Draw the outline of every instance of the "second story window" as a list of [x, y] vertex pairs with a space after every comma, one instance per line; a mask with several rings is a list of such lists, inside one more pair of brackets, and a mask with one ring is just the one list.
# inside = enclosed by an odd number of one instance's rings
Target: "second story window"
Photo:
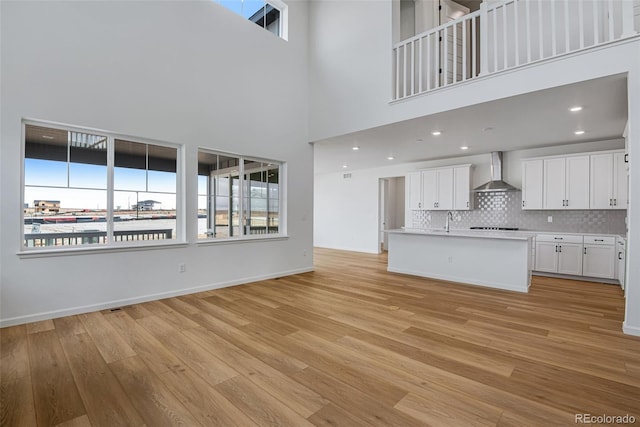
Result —
[[286, 40], [288, 38], [287, 29], [287, 5], [278, 0], [271, 0], [267, 1], [261, 0], [213, 0], [250, 21], [256, 24], [277, 36]]

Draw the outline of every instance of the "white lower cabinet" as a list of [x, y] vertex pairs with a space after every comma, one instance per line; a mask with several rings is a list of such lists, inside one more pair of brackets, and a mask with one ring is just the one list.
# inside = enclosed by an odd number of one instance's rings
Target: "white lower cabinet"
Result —
[[614, 279], [616, 271], [616, 256], [615, 237], [609, 236], [594, 236], [545, 234], [536, 236], [535, 271], [600, 278]]
[[615, 237], [602, 236], [604, 237], [585, 236], [583, 254], [583, 275], [585, 276], [612, 279], [615, 277], [616, 258]]
[[582, 236], [568, 235], [537, 235], [536, 240], [535, 271], [575, 275], [582, 275]]

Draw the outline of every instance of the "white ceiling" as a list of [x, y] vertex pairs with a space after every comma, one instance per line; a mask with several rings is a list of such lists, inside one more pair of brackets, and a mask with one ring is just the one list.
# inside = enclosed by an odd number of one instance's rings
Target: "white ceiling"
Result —
[[[493, 151], [507, 151], [608, 139], [621, 138], [627, 119], [627, 83], [625, 75], [616, 75], [526, 94], [396, 123], [319, 141], [314, 144], [315, 173], [326, 173], [386, 166], [396, 163], [405, 163], [487, 153]], [[583, 111], [573, 113], [568, 110], [573, 105], [582, 105]], [[443, 133], [439, 136], [430, 135], [435, 129]], [[585, 130], [583, 135], [574, 135], [575, 130]], [[461, 151], [459, 146], [469, 146], [467, 151]], [[359, 150], [353, 151], [352, 146], [360, 146]]]

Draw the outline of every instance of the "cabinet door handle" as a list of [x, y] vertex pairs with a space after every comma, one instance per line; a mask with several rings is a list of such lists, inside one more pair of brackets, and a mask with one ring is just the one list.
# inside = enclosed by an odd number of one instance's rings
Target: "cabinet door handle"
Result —
[[627, 154], [629, 153], [625, 154], [624, 158], [624, 162], [627, 163], [628, 163], [628, 158], [629, 154]]
[[583, 252], [584, 255], [588, 254], [587, 253], [587, 249], [588, 248], [584, 247]]
[[615, 206], [617, 206], [617, 199], [615, 198], [613, 199], [614, 205]]
[[522, 207], [525, 207], [525, 202], [523, 199], [522, 203]]
[[594, 241], [600, 242], [604, 242], [604, 239], [594, 239]]
[[469, 208], [470, 207], [470, 203], [468, 200], [466, 203], [466, 207]]
[[554, 237], [554, 240], [563, 240], [563, 238], [561, 237]]
[[612, 200], [614, 199], [609, 199], [609, 203], [610, 207], [611, 207], [613, 203]]
[[556, 245], [555, 247], [555, 251], [557, 254], [558, 250], [558, 245]]
[[618, 260], [622, 260], [622, 252], [619, 252], [618, 255]]
[[558, 251], [560, 254], [562, 251], [562, 249], [561, 251], [562, 247], [561, 245], [558, 245], [559, 250]]

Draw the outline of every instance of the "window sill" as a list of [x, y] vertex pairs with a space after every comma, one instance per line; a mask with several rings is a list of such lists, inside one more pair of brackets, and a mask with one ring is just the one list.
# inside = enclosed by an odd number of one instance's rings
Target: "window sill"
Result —
[[285, 240], [289, 239], [289, 235], [271, 235], [253, 236], [233, 238], [206, 239], [197, 240], [197, 246], [203, 246], [223, 244], [231, 244], [251, 242], [262, 241], [274, 241]]
[[147, 250], [171, 249], [187, 247], [189, 243], [183, 242], [172, 242], [168, 243], [142, 244], [131, 245], [113, 246], [74, 247], [55, 249], [40, 249], [22, 250], [16, 253], [21, 258], [27, 258], [50, 257], [58, 256], [83, 255], [101, 253], [106, 253], [125, 252]]

